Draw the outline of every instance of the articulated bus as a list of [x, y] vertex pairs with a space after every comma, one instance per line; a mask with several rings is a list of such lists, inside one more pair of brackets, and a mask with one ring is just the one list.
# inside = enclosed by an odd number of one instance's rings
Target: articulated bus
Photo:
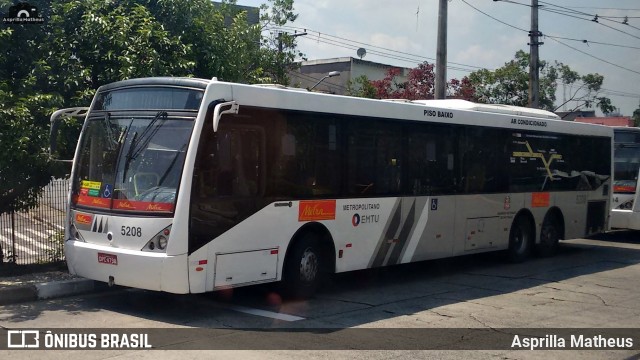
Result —
[[630, 127], [614, 127], [614, 171], [613, 196], [610, 223], [611, 228], [616, 229], [621, 229], [640, 230], [640, 205], [637, 199], [638, 193], [638, 178], [640, 175], [640, 128]]
[[277, 86], [257, 86], [187, 78], [148, 78], [121, 81], [100, 87], [88, 109], [74, 159], [65, 246], [70, 273], [111, 284], [175, 293], [199, 293], [260, 283], [279, 282], [294, 296], [312, 296], [323, 275], [498, 250], [514, 261], [522, 261], [533, 252], [548, 255], [555, 251], [559, 240], [581, 237], [606, 230], [611, 197], [613, 129], [602, 126], [562, 121], [551, 112], [510, 106], [476, 104], [461, 100], [384, 101], [323, 94]]

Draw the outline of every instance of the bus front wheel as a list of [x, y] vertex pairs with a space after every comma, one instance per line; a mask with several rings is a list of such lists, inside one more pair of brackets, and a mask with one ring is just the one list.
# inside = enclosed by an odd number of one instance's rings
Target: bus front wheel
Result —
[[310, 232], [302, 236], [293, 246], [286, 260], [283, 274], [284, 280], [284, 288], [286, 295], [295, 298], [308, 298], [312, 296], [317, 289], [321, 279], [323, 266], [323, 259], [318, 235]]
[[533, 241], [533, 233], [531, 223], [525, 216], [518, 216], [514, 221], [511, 228], [509, 239], [509, 245], [507, 253], [507, 257], [510, 262], [523, 262], [530, 254]]

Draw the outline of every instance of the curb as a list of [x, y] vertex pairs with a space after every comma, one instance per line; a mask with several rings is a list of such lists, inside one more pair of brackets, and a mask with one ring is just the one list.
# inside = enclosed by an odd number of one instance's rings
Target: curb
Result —
[[73, 280], [55, 281], [30, 285], [24, 285], [8, 287], [0, 290], [0, 305], [7, 305], [24, 302], [64, 297], [79, 294], [91, 292], [103, 288], [102, 284], [97, 284], [94, 280], [84, 279], [71, 279]]

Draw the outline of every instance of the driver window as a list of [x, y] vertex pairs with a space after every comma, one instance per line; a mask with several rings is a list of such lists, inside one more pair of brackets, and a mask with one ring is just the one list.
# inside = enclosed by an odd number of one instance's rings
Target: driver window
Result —
[[221, 126], [217, 133], [206, 136], [211, 138], [203, 140], [203, 147], [200, 154], [196, 171], [198, 196], [202, 198], [215, 197], [249, 197], [258, 195], [261, 191], [263, 166], [262, 155], [263, 134], [258, 127], [243, 126], [225, 127]]

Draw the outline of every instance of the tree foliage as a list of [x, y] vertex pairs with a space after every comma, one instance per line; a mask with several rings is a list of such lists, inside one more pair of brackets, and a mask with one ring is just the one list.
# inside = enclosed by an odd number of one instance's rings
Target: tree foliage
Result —
[[[354, 96], [382, 99], [405, 99], [409, 100], [434, 99], [435, 80], [434, 65], [427, 62], [423, 62], [416, 67], [409, 70], [405, 80], [402, 76], [403, 70], [395, 67], [389, 68], [382, 79], [370, 81], [366, 76], [361, 76], [348, 84], [347, 94]], [[474, 96], [473, 91], [467, 78], [461, 80], [451, 79], [447, 85], [447, 96], [472, 100]]]
[[345, 94], [349, 96], [359, 97], [366, 98], [375, 98], [377, 93], [376, 89], [366, 75], [362, 75], [352, 80], [347, 81], [346, 85], [347, 89]]
[[[581, 75], [563, 63], [556, 61], [553, 64], [545, 61], [540, 61], [539, 102], [541, 108], [554, 112], [567, 103], [575, 104], [572, 111], [584, 107], [597, 107], [606, 114], [614, 110], [610, 99], [599, 94], [604, 80], [604, 76], [597, 74], [591, 74]], [[481, 69], [471, 73], [469, 77], [470, 85], [474, 90], [477, 101], [485, 103], [503, 104], [521, 106], [528, 106], [529, 84], [529, 54], [521, 50], [515, 53], [515, 58], [496, 70]], [[559, 82], [570, 88], [570, 95], [564, 104], [556, 106], [556, 92]]]
[[[122, 79], [151, 76], [191, 76], [249, 83], [287, 80], [278, 70], [296, 55], [294, 38], [285, 41], [282, 51], [273, 45], [271, 38], [262, 32], [268, 24], [283, 25], [295, 19], [293, 0], [269, 0], [261, 9], [260, 24], [248, 24], [246, 11], [234, 6], [236, 0], [225, 0], [215, 4], [208, 0], [31, 0], [45, 19], [45, 24], [4, 25], [0, 30], [0, 104], [0, 212], [32, 207], [41, 188], [49, 181], [56, 169], [45, 154], [48, 143], [49, 117], [54, 110], [65, 107], [88, 106], [95, 91], [99, 86]], [[77, 121], [66, 119], [59, 146], [67, 156], [72, 156], [80, 126]], [[0, 6], [6, 11], [14, 1], [0, 0]]]
[[[263, 55], [267, 60], [263, 62], [268, 65], [263, 69], [268, 78], [269, 82], [285, 85], [289, 85], [288, 70], [292, 69], [296, 66], [294, 62], [296, 57], [306, 59], [303, 53], [296, 50], [296, 33], [292, 34], [285, 32], [277, 32], [275, 33], [270, 33], [262, 38], [261, 49], [276, 49], [279, 51], [266, 51]], [[294, 22], [298, 15], [294, 13], [293, 0], [269, 0], [270, 6], [264, 3], [261, 7], [261, 30], [264, 32], [270, 26], [281, 27], [285, 25], [289, 22]]]
[[634, 126], [636, 127], [640, 127], [640, 104], [639, 104], [637, 109], [633, 111], [632, 118], [634, 122]]

